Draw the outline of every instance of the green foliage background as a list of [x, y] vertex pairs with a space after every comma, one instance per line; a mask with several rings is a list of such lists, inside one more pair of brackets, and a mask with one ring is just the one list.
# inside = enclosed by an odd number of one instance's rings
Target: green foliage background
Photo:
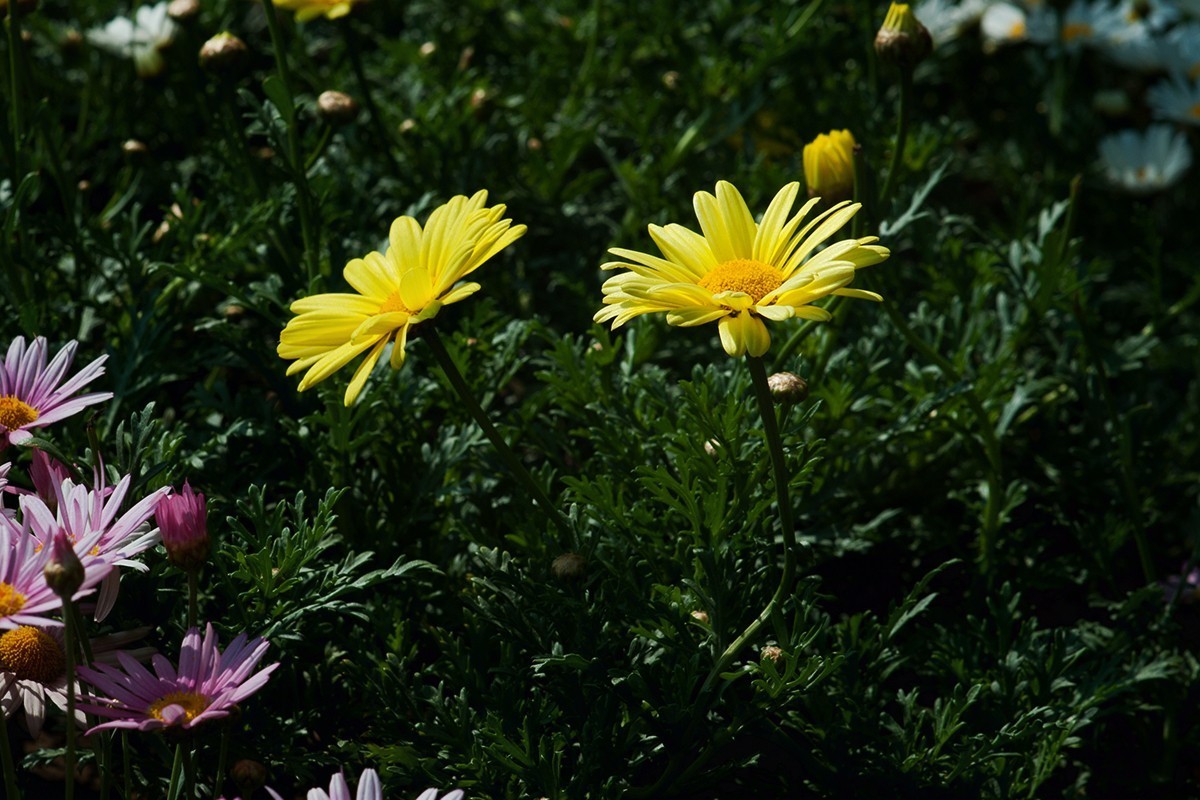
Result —
[[[701, 688], [716, 658], [766, 603], [778, 579], [779, 549], [766, 451], [745, 365], [723, 355], [712, 326], [684, 330], [647, 318], [614, 335], [592, 325], [607, 246], [652, 250], [646, 223], [692, 222], [691, 193], [731, 179], [759, 212], [783, 183], [802, 179], [801, 145], [828, 129], [850, 127], [879, 172], [894, 140], [896, 82], [870, 48], [884, 8], [868, 2], [458, 2], [374, 2], [341, 22], [281, 20], [299, 90], [297, 120], [321, 227], [320, 278], [308, 283], [281, 108], [263, 90], [275, 67], [260, 5], [214, 0], [181, 29], [161, 78], [138, 80], [130, 63], [67, 39], [129, 9], [112, 2], [46, 3], [30, 18], [19, 74], [27, 125], [18, 147], [4, 114], [2, 334], [81, 340], [86, 355], [110, 354], [104, 384], [117, 395], [91, 422], [108, 464], [150, 488], [187, 479], [208, 495], [217, 551], [203, 583], [202, 612], [228, 639], [241, 630], [270, 637], [282, 669], [244, 709], [229, 755], [263, 761], [281, 792], [324, 783], [337, 765], [378, 767], [393, 798], [433, 784], [466, 788], [469, 797], [718, 797], [751, 790], [801, 797], [1195, 797], [1198, 614], [1146, 580], [1133, 538], [1146, 537], [1154, 580], [1178, 573], [1196, 547], [1200, 409], [1196, 191], [1184, 187], [1144, 200], [1109, 191], [1093, 171], [1097, 137], [1131, 121], [1098, 116], [1093, 94], [1132, 79], [1102, 62], [1013, 47], [985, 57], [974, 33], [948, 45], [917, 70], [914, 118], [895, 207], [875, 209], [867, 225], [894, 254], [855, 283], [883, 294], [890, 309], [847, 301], [829, 325], [776, 324], [769, 365], [806, 375], [813, 398], [783, 415], [805, 576], [763, 637], [706, 691]], [[384, 246], [389, 222], [482, 187], [530, 232], [478, 274], [485, 290], [436, 322], [484, 405], [576, 528], [568, 542], [537, 513], [456, 401], [420, 340], [401, 373], [379, 368], [356, 408], [342, 408], [343, 374], [300, 396], [274, 351], [292, 299], [340, 288], [345, 260]], [[153, 623], [168, 654], [183, 633], [182, 579], [155, 552], [149, 574], [128, 579], [113, 624]], [[199, 44], [225, 28], [245, 39], [253, 56], [244, 77], [220, 81], [197, 67]], [[360, 71], [379, 110], [331, 130], [313, 114], [316, 93], [337, 88], [364, 100]], [[138, 781], [152, 787], [170, 770], [164, 744], [139, 738]], [[60, 451], [93, 461], [82, 419], [47, 431]], [[556, 578], [550, 564], [567, 551], [587, 559], [579, 579]], [[997, 529], [993, 558], [981, 563], [980, 532], [991, 514]], [[782, 648], [779, 663], [756, 655], [768, 643]]]

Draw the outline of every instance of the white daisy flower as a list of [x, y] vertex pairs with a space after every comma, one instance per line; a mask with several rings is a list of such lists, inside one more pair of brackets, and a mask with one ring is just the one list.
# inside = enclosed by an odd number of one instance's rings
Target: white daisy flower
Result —
[[1073, 50], [1086, 46], [1096, 46], [1116, 37], [1124, 26], [1120, 12], [1114, 7], [1102, 2], [1088, 2], [1088, 0], [1074, 0], [1064, 14], [1058, 32], [1058, 37], [1065, 47]]
[[1156, 118], [1170, 120], [1193, 126], [1200, 126], [1200, 80], [1194, 81], [1179, 74], [1175, 74], [1151, 87], [1147, 93], [1147, 101]]
[[1164, 69], [1164, 39], [1154, 34], [1146, 23], [1141, 21], [1128, 22], [1123, 17], [1116, 30], [1108, 35], [1098, 46], [1106, 58], [1119, 65], [1138, 72], [1154, 72]]
[[958, 38], [973, 25], [977, 23], [989, 4], [989, 0], [962, 0], [956, 3], [952, 0], [921, 0], [913, 9], [914, 15], [926, 26], [932, 37], [935, 47], [939, 47]]
[[140, 77], [152, 77], [161, 73], [165, 66], [161, 51], [171, 44], [176, 32], [176, 25], [168, 15], [168, 2], [161, 2], [155, 5], [138, 7], [133, 20], [123, 17], [115, 18], [102, 28], [90, 31], [87, 35], [88, 41], [116, 55], [128, 57], [134, 60], [137, 73]]
[[1027, 12], [1020, 7], [1009, 3], [999, 2], [988, 6], [980, 20], [980, 28], [984, 43], [985, 50], [993, 50], [998, 46], [1025, 41], [1041, 44], [1047, 44], [1055, 39], [1057, 27], [1052, 12], [1045, 7], [1038, 7]]
[[1175, 184], [1192, 163], [1192, 154], [1185, 137], [1167, 124], [1152, 125], [1143, 134], [1129, 129], [1106, 137], [1099, 144], [1100, 158], [1099, 165], [1109, 182], [1118, 187], [1135, 194], [1147, 194], [1166, 189]]
[[1162, 66], [1169, 72], [1184, 75], [1193, 79], [1200, 79], [1200, 23], [1186, 23], [1172, 28], [1161, 41]]
[[1181, 14], [1177, 0], [1122, 0], [1117, 4], [1117, 9], [1122, 18], [1128, 23], [1142, 22], [1154, 31], [1162, 31], [1179, 20]]

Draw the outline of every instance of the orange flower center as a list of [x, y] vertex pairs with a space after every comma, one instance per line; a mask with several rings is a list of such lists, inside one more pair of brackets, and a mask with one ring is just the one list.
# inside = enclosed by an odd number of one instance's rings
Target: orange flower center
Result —
[[1196, 119], [1200, 119], [1200, 103], [1195, 103], [1191, 108], [1189, 112], [1190, 116]]
[[56, 640], [44, 631], [30, 626], [23, 626], [0, 635], [0, 666], [15, 674], [17, 678], [37, 681], [44, 684], [51, 682], [62, 674], [65, 668], [65, 654]]
[[1078, 38], [1089, 37], [1093, 34], [1093, 28], [1089, 25], [1085, 23], [1069, 23], [1064, 25], [1061, 34], [1063, 42], [1070, 42]]
[[[151, 704], [147, 710], [147, 714], [161, 721], [166, 721], [163, 716], [163, 711], [170, 706], [178, 706], [183, 710], [182, 723], [190, 722], [207, 708], [210, 702], [208, 698], [201, 694], [190, 692], [172, 692], [162, 697]], [[180, 722], [178, 717], [175, 722]]]
[[17, 429], [35, 421], [39, 415], [38, 411], [14, 396], [6, 395], [0, 397], [0, 427], [10, 430]]
[[1009, 33], [1010, 38], [1021, 38], [1025, 36], [1026, 32], [1026, 23], [1022, 20], [1018, 20], [1012, 24]]
[[398, 290], [391, 293], [380, 306], [378, 313], [383, 314], [401, 311], [411, 314], [417, 313], [405, 305], [401, 299]]
[[25, 606], [26, 600], [25, 595], [17, 591], [13, 585], [4, 582], [0, 582], [0, 617], [5, 617], [10, 616], [18, 612]]
[[698, 281], [698, 285], [715, 294], [728, 291], [746, 293], [756, 302], [783, 284], [783, 273], [778, 269], [753, 259], [736, 259], [720, 264]]

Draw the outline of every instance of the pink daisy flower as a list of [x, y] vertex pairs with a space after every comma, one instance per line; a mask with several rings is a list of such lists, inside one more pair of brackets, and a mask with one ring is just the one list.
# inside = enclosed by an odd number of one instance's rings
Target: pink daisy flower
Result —
[[[32, 533], [35, 515], [41, 527], [54, 521], [39, 500], [40, 511], [36, 514], [25, 513], [21, 522], [0, 515], [0, 629], [9, 630], [25, 625], [46, 627], [61, 626], [62, 622], [46, 615], [59, 613], [62, 602], [47, 583], [44, 574], [45, 565], [53, 555], [53, 547], [44, 547]], [[99, 541], [103, 531], [95, 531], [78, 540], [76, 544], [84, 570], [84, 580], [73, 596], [75, 600], [87, 595], [114, 567], [109, 559], [89, 553]], [[22, 501], [22, 509], [26, 508], [27, 495]], [[52, 532], [44, 541], [52, 542]]]
[[88, 406], [111, 399], [111, 391], [71, 396], [104, 373], [103, 364], [107, 356], [99, 357], [65, 383], [61, 383], [72, 362], [78, 343], [72, 340], [60, 350], [47, 366], [46, 359], [47, 344], [45, 337], [37, 337], [27, 349], [24, 337], [19, 336], [11, 343], [0, 371], [0, 447], [25, 441], [32, 437], [31, 428], [42, 427], [72, 415]]
[[171, 563], [183, 569], [196, 569], [206, 561], [211, 545], [207, 529], [206, 502], [204, 494], [194, 492], [186, 480], [182, 491], [164, 496], [158, 501], [155, 511], [155, 519], [159, 526], [163, 543]]
[[[21, 498], [22, 513], [33, 517], [32, 533], [42, 545], [50, 541], [55, 530], [62, 529], [76, 546], [76, 553], [83, 560], [87, 555], [102, 557], [116, 566], [146, 571], [148, 567], [133, 558], [159, 542], [159, 530], [145, 524], [153, 514], [159, 501], [170, 491], [169, 487], [161, 488], [143, 498], [118, 517], [118, 513], [130, 489], [131, 476], [124, 476], [114, 488], [106, 486], [101, 469], [96, 472], [96, 488], [92, 489], [67, 479], [53, 486], [55, 514], [50, 511], [50, 505], [37, 496], [26, 495]], [[119, 590], [120, 570], [113, 570], [103, 579], [94, 618], [101, 622], [113, 608]], [[82, 549], [79, 543], [95, 533], [101, 534], [87, 550]]]
[[251, 675], [269, 645], [265, 639], [238, 634], [222, 654], [217, 647], [217, 636], [209, 623], [203, 640], [197, 628], [189, 629], [183, 640], [178, 671], [164, 656], [156, 655], [152, 660], [154, 674], [125, 653], [117, 653], [120, 669], [103, 664], [78, 668], [77, 674], [106, 696], [84, 696], [79, 708], [113, 720], [89, 729], [88, 735], [98, 730], [119, 728], [145, 730], [155, 730], [171, 727], [190, 729], [210, 720], [226, 717], [236, 705], [260, 689], [278, 665], [273, 664]]

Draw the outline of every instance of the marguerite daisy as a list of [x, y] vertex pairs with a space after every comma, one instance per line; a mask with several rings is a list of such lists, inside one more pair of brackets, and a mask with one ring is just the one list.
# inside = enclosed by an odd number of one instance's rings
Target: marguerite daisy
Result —
[[32, 438], [31, 429], [45, 426], [74, 414], [88, 406], [112, 398], [109, 392], [72, 396], [87, 384], [104, 373], [103, 364], [108, 356], [101, 356], [63, 384], [63, 380], [74, 358], [78, 342], [70, 341], [46, 364], [47, 344], [45, 337], [37, 337], [27, 348], [24, 337], [18, 336], [11, 343], [0, 372], [0, 448], [9, 443], [19, 443]]
[[304, 22], [322, 16], [328, 19], [336, 19], [349, 14], [353, 6], [364, 0], [273, 0], [274, 5], [281, 8], [294, 11], [298, 22]]
[[284, 359], [297, 359], [286, 371], [289, 375], [308, 370], [299, 385], [300, 392], [325, 379], [359, 355], [367, 353], [346, 389], [344, 403], [352, 406], [386, 345], [394, 339], [390, 362], [396, 370], [403, 364], [409, 328], [435, 317], [443, 306], [463, 300], [480, 289], [480, 284], [458, 282], [524, 234], [527, 228], [503, 218], [506, 205], [486, 207], [487, 191], [481, 191], [470, 197], [458, 196], [432, 212], [423, 230], [415, 218], [404, 216], [392, 222], [387, 253], [374, 252], [349, 262], [342, 273], [356, 293], [319, 294], [295, 301], [290, 309], [298, 315], [282, 331], [277, 352]]
[[800, 227], [820, 198], [813, 198], [788, 219], [801, 185], [793, 181], [776, 194], [761, 222], [756, 224], [743, 198], [731, 183], [719, 181], [715, 195], [700, 191], [694, 195], [694, 207], [704, 235], [677, 224], [648, 227], [664, 258], [616, 247], [609, 252], [625, 260], [606, 263], [602, 268], [628, 270], [608, 279], [603, 286], [605, 307], [595, 315], [595, 322], [612, 322], [614, 328], [644, 313], [666, 312], [669, 325], [692, 326], [717, 321], [723, 347], [731, 356], [761, 356], [769, 347], [770, 337], [764, 320], [780, 321], [795, 317], [824, 321], [830, 319], [830, 312], [811, 303], [832, 294], [881, 301], [874, 292], [845, 288], [854, 278], [856, 269], [882, 262], [891, 251], [875, 244], [877, 237], [841, 240], [816, 253], [817, 248], [851, 219], [861, 204], [839, 203]]
[[1163, 190], [1175, 184], [1192, 163], [1192, 154], [1185, 137], [1167, 124], [1153, 125], [1143, 133], [1131, 130], [1122, 131], [1104, 138], [1099, 144], [1101, 168], [1111, 183], [1132, 193], [1144, 194]]
[[1147, 93], [1147, 101], [1156, 118], [1169, 120], [1200, 127], [1200, 79], [1192, 80], [1177, 74], [1151, 87]]

